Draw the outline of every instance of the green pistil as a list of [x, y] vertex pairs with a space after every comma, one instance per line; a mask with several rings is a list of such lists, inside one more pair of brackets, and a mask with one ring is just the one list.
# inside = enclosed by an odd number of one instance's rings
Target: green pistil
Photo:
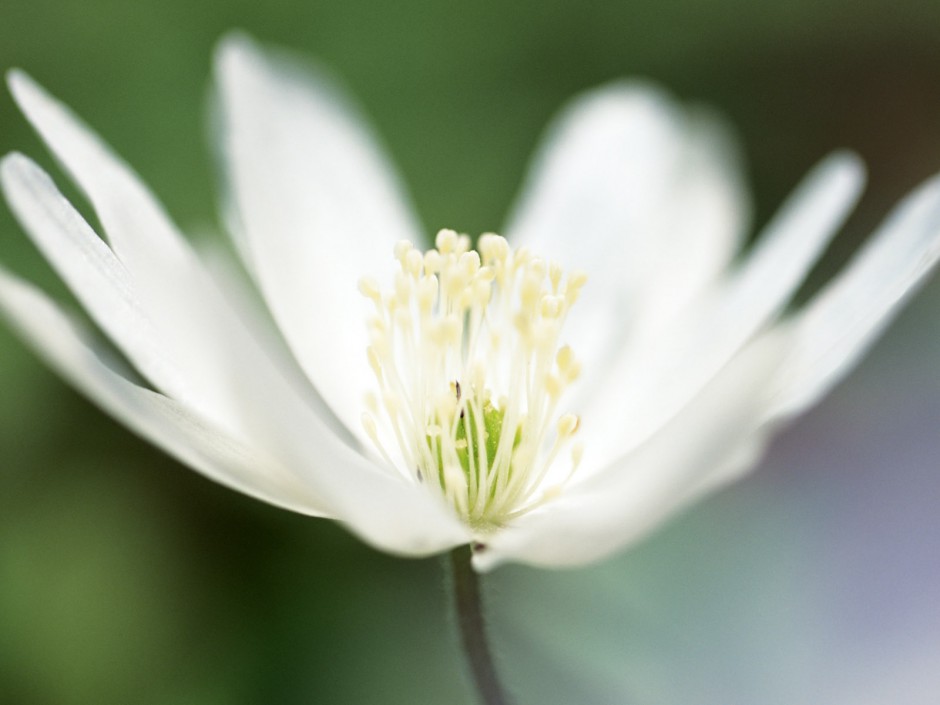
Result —
[[[485, 451], [486, 468], [482, 467], [483, 457], [480, 447], [479, 403], [468, 402], [462, 406], [462, 412], [457, 424], [455, 435], [456, 455], [464, 474], [471, 493], [469, 499], [472, 504], [476, 500], [474, 488], [481, 487], [480, 473], [491, 474], [499, 446], [506, 412], [487, 400], [482, 405], [482, 440]], [[429, 449], [436, 450], [439, 483], [445, 488], [444, 464], [440, 438], [432, 438], [429, 434], [426, 438]], [[489, 484], [487, 504], [494, 500], [497, 482]], [[521, 426], [516, 431], [513, 441], [513, 450], [521, 443]], [[503, 485], [511, 479], [512, 469], [511, 464], [508, 468], [507, 477], [503, 479]]]

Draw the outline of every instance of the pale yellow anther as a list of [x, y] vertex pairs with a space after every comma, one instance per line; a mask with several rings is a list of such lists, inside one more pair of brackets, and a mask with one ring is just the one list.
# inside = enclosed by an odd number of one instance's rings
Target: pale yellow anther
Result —
[[541, 300], [540, 309], [541, 315], [547, 318], [559, 318], [563, 311], [563, 301], [555, 296], [544, 296]]
[[587, 274], [581, 270], [575, 270], [567, 279], [565, 290], [565, 297], [567, 305], [570, 307], [576, 302], [580, 295], [580, 291], [587, 282]]
[[380, 357], [376, 350], [372, 345], [367, 348], [367, 357], [371, 368], [376, 377], [381, 380], [383, 376]]
[[541, 258], [536, 257], [531, 259], [528, 265], [529, 269], [533, 276], [537, 277], [540, 281], [545, 278], [547, 268], [545, 261]]
[[435, 249], [431, 249], [426, 252], [424, 256], [424, 263], [425, 273], [428, 275], [432, 275], [441, 271], [442, 262], [442, 258], [439, 252]]
[[582, 366], [580, 362], [575, 360], [562, 372], [566, 383], [570, 384], [577, 380], [580, 376], [582, 371]]
[[563, 372], [571, 366], [575, 361], [573, 350], [569, 345], [564, 345], [558, 349], [556, 357], [556, 363], [561, 371]]
[[558, 432], [559, 436], [567, 437], [576, 433], [580, 425], [580, 418], [574, 414], [568, 413], [561, 416], [558, 422]]
[[531, 275], [526, 275], [524, 278], [520, 287], [520, 301], [524, 309], [534, 310], [541, 292], [541, 278]]
[[384, 320], [376, 316], [371, 316], [367, 322], [367, 328], [370, 334], [370, 338], [376, 335], [383, 335], [387, 334], [387, 327]]
[[479, 251], [484, 262], [491, 262], [495, 255], [495, 249], [494, 234], [487, 233], [480, 236], [477, 243], [477, 250]]
[[388, 414], [393, 418], [396, 418], [401, 409], [402, 405], [398, 396], [394, 392], [386, 391], [383, 395], [383, 400], [382, 398], [383, 405]]
[[378, 442], [378, 436], [376, 424], [374, 417], [369, 412], [364, 412], [361, 416], [361, 421], [363, 428], [368, 436], [374, 442]]
[[532, 327], [530, 317], [527, 313], [520, 311], [513, 316], [512, 323], [519, 335], [528, 338], [531, 334], [531, 329]]
[[453, 252], [457, 249], [459, 238], [458, 234], [454, 230], [448, 229], [442, 229], [437, 234], [435, 241], [436, 247], [441, 254], [448, 254]]
[[557, 399], [561, 394], [564, 388], [564, 386], [560, 378], [554, 374], [547, 374], [544, 383], [546, 393], [553, 399]]
[[442, 284], [445, 292], [448, 297], [453, 299], [458, 297], [465, 288], [468, 280], [456, 268], [446, 273], [448, 275], [442, 278]]
[[580, 376], [581, 370], [581, 364], [574, 356], [571, 347], [566, 345], [559, 349], [556, 359], [556, 363], [560, 373], [565, 382], [569, 384], [576, 380]]
[[504, 238], [495, 234], [489, 233], [481, 236], [479, 243], [479, 249], [485, 263], [504, 263], [508, 256], [510, 251], [508, 243]]
[[381, 290], [379, 284], [375, 279], [368, 277], [364, 277], [359, 280], [358, 285], [359, 292], [364, 296], [374, 301], [377, 305], [381, 303]]
[[409, 252], [415, 248], [412, 243], [406, 240], [399, 240], [394, 247], [394, 253], [395, 259], [401, 263], [404, 263], [404, 259]]
[[480, 268], [480, 258], [478, 253], [474, 251], [466, 252], [460, 256], [458, 265], [462, 273], [468, 280], [472, 279]]
[[482, 281], [488, 283], [492, 282], [496, 277], [496, 273], [492, 266], [482, 266], [479, 270], [476, 276], [477, 281]]

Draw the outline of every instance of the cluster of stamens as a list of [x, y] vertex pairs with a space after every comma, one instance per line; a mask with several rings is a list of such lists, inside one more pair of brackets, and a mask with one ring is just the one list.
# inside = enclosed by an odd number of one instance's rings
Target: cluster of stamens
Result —
[[[400, 266], [390, 291], [385, 291], [372, 279], [362, 279], [359, 289], [376, 307], [369, 319], [370, 344], [366, 353], [378, 383], [379, 394], [369, 394], [362, 424], [382, 456], [409, 476], [438, 490], [467, 522], [479, 531], [497, 527], [554, 497], [578, 467], [584, 448], [573, 440], [580, 423], [576, 415], [558, 412], [558, 402], [566, 388], [579, 376], [580, 366], [570, 347], [558, 345], [562, 326], [587, 277], [579, 271], [565, 276], [560, 267], [531, 255], [525, 247], [514, 251], [503, 237], [490, 234], [480, 236], [475, 252], [467, 236], [443, 229], [436, 237], [436, 248], [423, 253], [406, 240], [397, 244], [394, 254]], [[570, 463], [558, 474], [556, 460], [565, 451], [570, 452]], [[400, 449], [401, 462], [393, 461], [392, 442]]]

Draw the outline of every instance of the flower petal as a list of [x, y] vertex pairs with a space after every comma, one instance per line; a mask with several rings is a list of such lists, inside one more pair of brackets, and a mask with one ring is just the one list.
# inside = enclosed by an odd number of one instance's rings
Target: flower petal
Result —
[[372, 380], [365, 353], [368, 342], [364, 316], [367, 311], [356, 287], [360, 277], [388, 271], [394, 243], [402, 239], [417, 241], [422, 235], [409, 211], [397, 181], [373, 139], [353, 111], [324, 78], [295, 62], [263, 52], [244, 36], [233, 36], [224, 41], [218, 50], [216, 72], [221, 104], [221, 147], [246, 262], [297, 359], [333, 411], [361, 438], [362, 399]]
[[627, 451], [652, 435], [687, 402], [745, 345], [781, 313], [793, 293], [857, 200], [863, 182], [864, 168], [853, 154], [835, 154], [821, 163], [806, 178], [775, 217], [741, 266], [659, 336], [625, 353], [610, 371], [583, 413], [587, 445], [596, 465]]
[[907, 298], [915, 292], [940, 258], [940, 176], [935, 176], [903, 200], [892, 212], [867, 245], [839, 277], [831, 282], [795, 319], [797, 343], [792, 356], [787, 360], [778, 383], [778, 395], [770, 414], [771, 418], [788, 417], [799, 413], [814, 403], [848, 373], [898, 311]]
[[177, 459], [219, 483], [266, 502], [295, 511], [316, 516], [327, 516], [326, 506], [294, 477], [275, 462], [214, 428], [178, 402], [135, 385], [114, 371], [80, 325], [65, 314], [42, 293], [0, 268], [0, 309], [13, 323], [38, 354], [74, 385], [109, 413], [139, 434]]
[[[134, 296], [156, 330], [165, 355], [186, 378], [190, 391], [182, 397], [229, 431], [243, 434], [247, 428], [268, 424], [266, 407], [288, 407], [303, 415], [317, 414], [348, 442], [356, 443], [312, 390], [301, 398], [297, 390], [291, 389], [264, 350], [231, 309], [188, 244], [138, 177], [65, 107], [50, 96], [21, 71], [10, 72], [9, 85], [21, 109], [91, 201], [121, 265], [127, 269], [125, 280], [134, 286]], [[34, 239], [85, 239], [81, 247], [93, 249], [113, 264], [98, 246], [88, 242], [88, 228], [74, 230], [75, 214], [66, 215], [59, 196], [49, 191], [49, 184], [38, 192], [20, 188], [21, 210], [41, 192], [46, 202], [29, 205], [34, 221], [42, 211], [51, 208], [51, 219], [36, 220], [35, 225], [73, 228], [71, 233], [30, 233]], [[127, 347], [124, 352], [133, 358], [141, 350]], [[105, 329], [111, 332], [119, 325], [116, 321]], [[125, 346], [126, 334], [115, 341]], [[33, 177], [33, 188], [42, 181]]]
[[657, 327], [679, 311], [722, 271], [736, 250], [749, 215], [749, 200], [743, 188], [734, 140], [714, 116], [683, 111], [665, 95], [651, 87], [636, 83], [621, 83], [590, 92], [573, 103], [557, 118], [531, 168], [524, 191], [505, 232], [515, 246], [527, 245], [540, 254], [559, 261], [567, 268], [582, 268], [589, 274], [589, 283], [566, 329], [584, 358], [586, 373], [605, 368], [604, 352], [616, 351], [641, 328]]
[[509, 560], [544, 566], [577, 565], [597, 560], [639, 539], [690, 500], [689, 489], [695, 487], [715, 468], [726, 468], [731, 461], [753, 460], [764, 441], [761, 431], [761, 413], [767, 405], [766, 388], [786, 353], [788, 337], [781, 331], [763, 336], [727, 365], [690, 404], [649, 440], [602, 471], [575, 486], [568, 487], [561, 496], [520, 519], [490, 540], [486, 549], [474, 557], [477, 567], [483, 571]]
[[0, 167], [0, 178], [6, 198], [22, 227], [78, 298], [94, 320], [123, 351], [142, 375], [171, 396], [198, 405], [198, 396], [194, 396], [173, 363], [167, 359], [156, 331], [137, 300], [134, 283], [126, 268], [57, 189], [47, 174], [28, 158], [19, 154], [11, 154], [4, 158]]
[[297, 461], [283, 463], [248, 447], [220, 431], [178, 402], [133, 385], [114, 371], [87, 342], [87, 335], [43, 294], [0, 269], [0, 307], [44, 358], [85, 394], [140, 435], [215, 481], [277, 506], [317, 516], [331, 515], [347, 524], [360, 537], [383, 550], [412, 555], [433, 553], [468, 541], [467, 531], [448, 508], [431, 494], [399, 477], [384, 473], [322, 429], [310, 427], [305, 452], [297, 448]]

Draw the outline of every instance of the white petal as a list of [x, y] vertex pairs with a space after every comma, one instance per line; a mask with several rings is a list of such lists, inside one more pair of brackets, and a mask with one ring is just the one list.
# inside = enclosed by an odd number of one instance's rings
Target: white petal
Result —
[[847, 374], [940, 259], [940, 175], [925, 183], [898, 205], [864, 248], [842, 274], [834, 280], [796, 318], [797, 346], [784, 368], [779, 383], [779, 395], [770, 413], [771, 417], [789, 416], [799, 413], [814, 403]]
[[405, 238], [415, 242], [421, 237], [393, 174], [373, 139], [353, 111], [323, 77], [291, 60], [264, 53], [245, 37], [237, 36], [225, 40], [218, 50], [216, 73], [221, 102], [221, 152], [226, 160], [232, 203], [237, 213], [248, 269], [252, 271], [294, 354], [332, 409], [356, 433], [361, 433], [362, 399], [372, 380], [365, 353], [368, 340], [364, 320], [367, 309], [356, 288], [359, 278], [389, 270], [394, 242]]
[[592, 91], [572, 104], [557, 118], [531, 168], [524, 191], [506, 231], [515, 246], [528, 245], [537, 253], [587, 272], [590, 280], [566, 330], [585, 360], [586, 373], [604, 367], [603, 352], [617, 349], [640, 328], [659, 325], [686, 304], [723, 269], [735, 251], [748, 217], [749, 207], [732, 138], [715, 118], [684, 112], [665, 95], [647, 85], [623, 83]]
[[487, 549], [474, 558], [478, 569], [486, 570], [508, 560], [546, 566], [577, 565], [600, 559], [640, 538], [691, 500], [690, 490], [702, 485], [703, 479], [733, 462], [753, 458], [763, 441], [760, 416], [767, 403], [767, 386], [787, 350], [787, 338], [782, 332], [763, 337], [740, 353], [686, 408], [644, 444], [603, 471], [571, 488], [539, 510], [524, 516], [489, 541]]
[[468, 533], [451, 511], [429, 493], [395, 476], [382, 472], [316, 425], [308, 429], [306, 449], [296, 449], [296, 462], [286, 464], [249, 448], [217, 430], [177, 402], [135, 386], [109, 368], [85, 340], [81, 330], [42, 294], [0, 269], [0, 307], [42, 356], [68, 379], [103, 408], [144, 437], [212, 479], [247, 494], [282, 507], [309, 514], [335, 516], [365, 540], [383, 550], [412, 555], [434, 553], [468, 541]]
[[26, 232], [78, 298], [95, 321], [123, 351], [139, 371], [158, 388], [177, 398], [195, 402], [188, 387], [171, 361], [167, 360], [153, 325], [141, 309], [132, 279], [124, 266], [57, 189], [46, 173], [24, 155], [12, 154], [4, 158], [0, 167], [0, 177], [8, 203]]
[[325, 505], [277, 463], [220, 432], [177, 402], [133, 384], [115, 372], [96, 349], [89, 335], [44, 295], [0, 268], [0, 308], [41, 356], [61, 374], [104, 409], [136, 432], [174, 457], [215, 481], [251, 496], [281, 507], [307, 514], [325, 516]]
[[820, 164], [802, 183], [766, 229], [757, 244], [737, 271], [678, 319], [672, 329], [623, 356], [614, 368], [608, 371], [589, 408], [582, 409], [588, 448], [601, 462], [631, 449], [655, 432], [701, 389], [737, 352], [781, 313], [791, 296], [857, 200], [864, 176], [862, 164], [852, 155], [837, 153]]
[[[305, 406], [226, 302], [188, 244], [138, 177], [64, 106], [52, 98], [22, 72], [14, 71], [8, 76], [11, 89], [22, 110], [91, 201], [121, 264], [125, 267], [139, 305], [158, 332], [165, 355], [185, 377], [191, 392], [183, 398], [230, 432], [243, 433], [270, 424], [268, 408], [284, 408], [301, 415], [316, 415], [330, 423], [336, 432], [350, 442], [354, 441], [322, 403]], [[74, 238], [74, 233], [42, 234], [42, 238]], [[308, 405], [314, 395], [303, 395]], [[129, 355], [139, 351], [127, 349]], [[123, 336], [115, 341], [125, 343]]]
[[[127, 272], [122, 285], [133, 288], [132, 296], [157, 330], [165, 350], [165, 357], [187, 374], [188, 383], [198, 389], [199, 399], [188, 393], [182, 397], [231, 430], [240, 428], [240, 420], [232, 417], [233, 401], [227, 357], [236, 346], [228, 339], [216, 338], [218, 326], [211, 322], [218, 317], [210, 309], [196, 259], [157, 202], [131, 170], [109, 151], [99, 138], [80, 123], [65, 106], [57, 102], [22, 72], [14, 71], [9, 74], [10, 89], [24, 113], [92, 203], [118, 259]], [[68, 239], [98, 252], [99, 264], [111, 260], [98, 245], [93, 244], [86, 229], [76, 230], [74, 214], [64, 215], [64, 210], [57, 204], [59, 216], [38, 220], [44, 204], [35, 202], [36, 190], [27, 206], [26, 189], [20, 189], [20, 209], [33, 213], [27, 228], [35, 241], [55, 239], [59, 245]], [[90, 277], [65, 276], [63, 257], [51, 252], [47, 253], [74, 290], [90, 286]], [[79, 295], [100, 322], [100, 303], [91, 304], [91, 289]], [[115, 321], [104, 328], [113, 335], [122, 324]], [[135, 346], [125, 350], [140, 363]], [[57, 199], [46, 187], [46, 204]], [[173, 384], [167, 391], [182, 393], [180, 385]], [[127, 344], [126, 335], [115, 336], [118, 343]], [[65, 226], [72, 232], [52, 232]], [[166, 379], [152, 380], [161, 385]]]
[[83, 125], [66, 107], [49, 95], [24, 72], [15, 69], [8, 74], [8, 81], [12, 95], [24, 114], [92, 203], [114, 250], [130, 271], [136, 275], [147, 265], [154, 267], [188, 265], [191, 253], [157, 201], [126, 164], [113, 154], [100, 138]]

